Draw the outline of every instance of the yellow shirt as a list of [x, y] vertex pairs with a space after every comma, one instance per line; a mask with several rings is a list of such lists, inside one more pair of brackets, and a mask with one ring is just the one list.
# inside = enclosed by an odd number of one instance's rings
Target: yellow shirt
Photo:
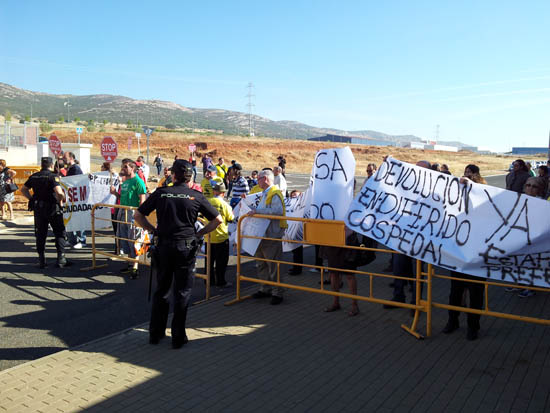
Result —
[[228, 169], [226, 165], [224, 164], [221, 165], [217, 164], [215, 166], [217, 170], [217, 174], [220, 178], [224, 179], [227, 173]]
[[214, 197], [212, 186], [210, 182], [211, 180], [216, 182], [219, 183], [223, 183], [223, 179], [217, 176], [211, 179], [205, 178], [203, 178], [201, 182], [201, 186], [203, 190], [203, 194], [206, 198], [210, 198]]
[[229, 238], [228, 229], [228, 223], [234, 220], [234, 216], [231, 208], [229, 204], [220, 197], [216, 196], [208, 199], [213, 206], [220, 214], [223, 220], [223, 222], [213, 231], [209, 235], [211, 238], [211, 242], [215, 244], [223, 242]]
[[256, 185], [250, 190], [249, 195], [251, 194], [258, 193], [263, 191], [259, 185]]

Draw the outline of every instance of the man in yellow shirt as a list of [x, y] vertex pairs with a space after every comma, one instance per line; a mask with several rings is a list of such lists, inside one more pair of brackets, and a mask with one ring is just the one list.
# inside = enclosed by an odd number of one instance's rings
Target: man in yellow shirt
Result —
[[206, 198], [211, 198], [214, 196], [212, 188], [212, 184], [223, 183], [223, 179], [217, 176], [217, 169], [214, 165], [210, 165], [205, 172], [205, 176], [201, 182], [201, 186], [203, 190], [203, 193]]
[[211, 204], [219, 213], [223, 221], [216, 229], [209, 234], [211, 242], [210, 275], [211, 284], [222, 288], [231, 287], [231, 284], [226, 282], [225, 275], [229, 257], [229, 244], [228, 223], [235, 219], [230, 206], [223, 198], [226, 191], [224, 182], [213, 185], [213, 197], [208, 199]]
[[217, 176], [221, 178], [226, 184], [227, 180], [227, 175], [228, 169], [227, 165], [224, 164], [224, 158], [220, 157], [218, 160], [218, 164], [215, 165], [215, 166], [217, 170]]

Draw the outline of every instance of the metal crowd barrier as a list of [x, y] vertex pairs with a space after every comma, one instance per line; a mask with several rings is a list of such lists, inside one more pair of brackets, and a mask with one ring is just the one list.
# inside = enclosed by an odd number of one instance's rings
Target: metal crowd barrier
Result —
[[[432, 264], [427, 264], [427, 271], [423, 271], [423, 262], [416, 259], [416, 274], [415, 278], [385, 274], [361, 270], [349, 270], [316, 265], [295, 263], [291, 261], [275, 260], [246, 256], [241, 253], [242, 240], [246, 238], [312, 245], [326, 246], [397, 254], [401, 253], [389, 249], [357, 247], [345, 245], [344, 228], [344, 222], [301, 218], [287, 217], [255, 214], [254, 217], [243, 216], [239, 218], [237, 228], [237, 256], [236, 295], [235, 299], [228, 301], [224, 305], [232, 305], [247, 299], [252, 296], [241, 296], [241, 281], [263, 284], [312, 293], [334, 296], [380, 304], [387, 304], [397, 307], [415, 310], [411, 326], [401, 325], [404, 330], [419, 339], [425, 337], [417, 331], [421, 313], [426, 313], [426, 336], [430, 337], [432, 333], [432, 318], [433, 308], [449, 309], [467, 313], [474, 313], [483, 315], [546, 325], [550, 325], [550, 320], [492, 311], [489, 308], [488, 289], [490, 285], [502, 287], [512, 286], [505, 283], [480, 279], [479, 281], [436, 274]], [[480, 310], [464, 307], [451, 305], [434, 301], [432, 291], [434, 278], [447, 279], [455, 279], [460, 281], [484, 284], [484, 309]], [[261, 218], [272, 220], [301, 221], [304, 226], [304, 241], [299, 241], [242, 235], [242, 224], [245, 219]], [[403, 303], [375, 297], [374, 292], [374, 277], [389, 279], [401, 279], [407, 281], [413, 280], [416, 285], [416, 295], [414, 304]], [[369, 277], [369, 293], [365, 296], [326, 290], [323, 283], [325, 271], [336, 271], [340, 273], [349, 273]], [[294, 265], [306, 268], [317, 268], [320, 272], [320, 288], [315, 288], [281, 282], [280, 264]], [[242, 257], [259, 261], [277, 263], [277, 282], [269, 281], [242, 275]], [[539, 291], [550, 292], [549, 288], [531, 287], [520, 285], [519, 287]], [[422, 299], [422, 287], [426, 283], [426, 299]], [[313, 230], [307, 231], [308, 224], [314, 226]], [[335, 230], [341, 234], [335, 237]]]
[[[127, 219], [127, 211], [134, 211], [138, 208], [128, 206], [97, 203], [92, 208], [91, 213], [92, 265], [81, 269], [81, 271], [87, 271], [99, 268], [107, 267], [109, 263], [97, 264], [97, 256], [102, 256], [116, 260], [137, 263], [140, 265], [151, 266], [150, 260], [147, 256], [147, 253], [141, 255], [137, 258], [132, 258], [115, 254], [114, 253], [98, 249], [96, 239], [99, 230], [102, 237], [113, 239], [117, 246], [117, 251], [119, 250], [118, 245], [120, 240], [135, 242], [135, 239], [122, 238], [113, 233], [112, 226], [112, 222], [119, 224], [128, 224]], [[205, 253], [198, 251], [197, 258], [204, 258], [205, 273], [195, 272], [195, 277], [205, 280], [205, 299], [193, 303], [196, 304], [211, 299], [210, 271], [211, 245], [209, 237], [206, 243]], [[125, 210], [125, 221], [109, 218], [96, 217], [96, 208], [113, 208], [116, 210]], [[111, 229], [96, 230], [96, 221], [106, 221], [111, 223]], [[156, 215], [151, 214], [149, 221], [156, 227]], [[140, 226], [135, 223], [136, 228]]]

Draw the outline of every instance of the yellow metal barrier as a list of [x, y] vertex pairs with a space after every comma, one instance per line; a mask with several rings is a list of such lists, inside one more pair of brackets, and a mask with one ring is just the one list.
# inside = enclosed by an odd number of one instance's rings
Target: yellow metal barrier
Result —
[[[391, 275], [358, 270], [350, 270], [306, 264], [300, 264], [287, 261], [266, 259], [255, 257], [246, 257], [258, 261], [277, 263], [277, 282], [244, 276], [241, 270], [241, 263], [242, 259], [241, 246], [243, 238], [278, 241], [310, 245], [313, 244], [323, 246], [339, 247], [348, 249], [365, 250], [398, 254], [400, 253], [389, 249], [357, 247], [345, 245], [345, 237], [343, 237], [344, 221], [321, 220], [256, 214], [252, 217], [242, 216], [238, 219], [237, 232], [237, 262], [236, 285], [236, 298], [224, 304], [231, 305], [242, 301], [252, 296], [241, 296], [241, 282], [245, 281], [301, 291], [321, 294], [381, 304], [386, 304], [414, 310], [415, 314], [411, 326], [402, 325], [401, 327], [420, 340], [423, 336], [416, 331], [419, 319], [420, 312], [427, 312], [426, 303], [420, 300], [421, 285], [427, 282], [424, 277], [425, 273], [421, 273], [421, 262], [417, 260], [416, 291], [417, 291], [415, 304], [402, 303], [374, 297], [373, 277], [396, 279], [411, 280], [411, 277]], [[304, 241], [286, 240], [263, 237], [247, 236], [241, 234], [242, 222], [246, 219], [254, 219], [261, 218], [272, 220], [282, 220], [303, 222], [305, 228], [315, 229], [306, 233]], [[369, 296], [363, 296], [326, 290], [323, 284], [324, 274], [326, 270], [369, 276]], [[316, 268], [320, 270], [321, 283], [319, 288], [295, 285], [281, 282], [280, 269], [280, 264], [287, 264], [298, 265], [304, 268]], [[331, 229], [337, 231], [338, 237], [331, 236]], [[326, 231], [321, 230], [325, 224]]]
[[[241, 296], [241, 282], [246, 281], [302, 291], [382, 304], [389, 304], [396, 307], [407, 308], [415, 311], [411, 326], [401, 325], [403, 329], [419, 339], [424, 337], [417, 331], [421, 313], [426, 313], [426, 336], [430, 337], [432, 333], [432, 314], [434, 308], [438, 308], [507, 319], [535, 323], [545, 325], [550, 325], [550, 320], [540, 318], [493, 311], [489, 307], [489, 286], [510, 287], [507, 283], [480, 279], [474, 280], [436, 274], [432, 264], [427, 264], [427, 271], [423, 272], [421, 260], [416, 260], [416, 295], [414, 304], [401, 303], [375, 297], [373, 287], [373, 277], [395, 279], [412, 280], [406, 276], [399, 276], [356, 270], [350, 270], [290, 262], [291, 261], [273, 260], [255, 257], [247, 257], [257, 261], [272, 262], [277, 264], [277, 281], [268, 281], [243, 275], [241, 270], [242, 264], [241, 244], [243, 238], [260, 239], [311, 245], [334, 246], [350, 249], [367, 250], [396, 254], [400, 252], [386, 249], [357, 247], [344, 245], [342, 238], [344, 222], [340, 221], [329, 221], [277, 216], [263, 215], [258, 214], [253, 217], [243, 216], [239, 219], [237, 229], [237, 257], [236, 296], [234, 300], [228, 301], [224, 305], [231, 305], [249, 298], [251, 296]], [[434, 279], [452, 279], [484, 285], [484, 308], [480, 310], [437, 302], [433, 300], [433, 285]], [[246, 236], [242, 234], [241, 228], [244, 219], [260, 218], [274, 220], [300, 221], [304, 223], [304, 228], [314, 228], [313, 232], [304, 230], [304, 241], [285, 240], [262, 237]], [[369, 296], [362, 296], [326, 290], [323, 285], [324, 271], [334, 271], [369, 276]], [[300, 266], [304, 268], [317, 268], [320, 272], [321, 282], [319, 288], [308, 287], [281, 282], [280, 264], [290, 264]], [[549, 288], [534, 287], [518, 285], [518, 287], [536, 291], [550, 292]], [[422, 299], [422, 284], [426, 284], [426, 300]], [[334, 230], [338, 235], [334, 235]]]
[[[21, 188], [32, 174], [40, 171], [40, 166], [9, 166], [9, 170], [10, 169], [16, 172], [14, 179], [14, 183], [18, 185], [19, 188]], [[20, 190], [18, 189], [15, 193], [15, 195], [20, 195]]]
[[[81, 271], [88, 271], [94, 269], [107, 267], [108, 263], [97, 265], [97, 256], [104, 256], [112, 259], [134, 263], [136, 263], [147, 266], [151, 265], [150, 261], [147, 257], [147, 254], [143, 254], [137, 259], [132, 258], [97, 249], [96, 244], [96, 220], [120, 224], [128, 224], [127, 215], [125, 215], [125, 221], [116, 220], [116, 219], [96, 217], [96, 208], [113, 208], [117, 210], [134, 211], [138, 208], [127, 206], [98, 203], [94, 205], [91, 211], [91, 228], [92, 250], [92, 265], [81, 269]], [[209, 239], [207, 239], [205, 253], [198, 252], [197, 257], [204, 257], [205, 269], [205, 274], [201, 273], [195, 272], [195, 277], [205, 280], [205, 299], [194, 303], [195, 304], [211, 299], [210, 270], [211, 244]], [[116, 243], [118, 252], [118, 244], [119, 240], [124, 240], [132, 242], [137, 241], [134, 239], [123, 238], [113, 234], [101, 233], [103, 237], [114, 239]], [[156, 214], [148, 220], [156, 225]]]

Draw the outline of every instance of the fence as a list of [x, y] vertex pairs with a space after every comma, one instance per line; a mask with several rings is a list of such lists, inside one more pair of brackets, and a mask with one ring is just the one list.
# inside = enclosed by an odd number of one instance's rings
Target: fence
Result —
[[[96, 220], [118, 224], [128, 224], [128, 211], [136, 211], [136, 207], [98, 203], [93, 206], [91, 213], [91, 228], [92, 250], [92, 265], [81, 269], [81, 271], [88, 271], [94, 269], [107, 267], [108, 263], [100, 264], [97, 263], [98, 255], [116, 260], [125, 261], [131, 263], [136, 263], [150, 267], [151, 263], [150, 259], [145, 253], [136, 258], [132, 258], [99, 249], [96, 240], [98, 234], [105, 238], [113, 239], [117, 246], [116, 250], [119, 251], [118, 245], [120, 240], [128, 241], [134, 243], [135, 239], [124, 238], [119, 236], [111, 230], [96, 230]], [[210, 270], [211, 248], [210, 238], [205, 242], [205, 253], [199, 252], [197, 256], [204, 259], [204, 263], [205, 273], [199, 273], [195, 272], [195, 277], [205, 280], [205, 299], [194, 303], [195, 304], [211, 299]], [[109, 219], [96, 216], [96, 208], [111, 208], [125, 211], [125, 220]], [[156, 222], [156, 215], [152, 213], [150, 220], [154, 226]], [[143, 244], [150, 245], [149, 241]]]
[[[250, 282], [307, 292], [394, 306], [414, 310], [414, 317], [410, 326], [402, 324], [402, 328], [417, 338], [423, 338], [422, 334], [417, 331], [421, 313], [426, 313], [426, 336], [430, 337], [432, 333], [432, 314], [434, 308], [438, 308], [478, 314], [486, 316], [550, 325], [550, 319], [525, 316], [502, 312], [492, 311], [489, 305], [489, 286], [510, 287], [510, 284], [480, 279], [467, 281], [484, 285], [484, 308], [480, 309], [458, 306], [454, 306], [441, 302], [436, 302], [433, 298], [433, 285], [434, 279], [441, 279], [466, 281], [463, 279], [435, 273], [434, 265], [428, 264], [425, 272], [423, 268], [423, 262], [416, 260], [416, 275], [414, 279], [416, 295], [414, 304], [403, 303], [375, 297], [374, 292], [374, 278], [411, 280], [410, 275], [391, 275], [362, 270], [351, 270], [307, 264], [302, 264], [280, 260], [272, 260], [256, 257], [246, 257], [258, 261], [277, 263], [277, 281], [269, 281], [243, 275], [241, 262], [243, 258], [241, 247], [244, 239], [254, 239], [296, 243], [304, 245], [320, 245], [347, 249], [366, 250], [396, 254], [401, 253], [387, 249], [358, 247], [345, 245], [344, 230], [344, 221], [329, 221], [265, 215], [258, 214], [253, 217], [243, 216], [239, 219], [237, 227], [237, 258], [236, 295], [235, 299], [224, 303], [231, 306], [252, 296], [241, 296], [241, 282]], [[285, 240], [262, 237], [243, 235], [242, 230], [243, 221], [257, 218], [276, 220], [301, 221], [304, 226], [304, 241]], [[325, 271], [336, 271], [340, 273], [348, 273], [369, 277], [369, 290], [368, 295], [351, 294], [333, 291], [329, 291], [324, 288], [323, 281]], [[282, 264], [298, 265], [305, 268], [317, 268], [320, 272], [321, 281], [319, 288], [281, 282], [281, 276], [280, 272]], [[548, 288], [522, 286], [520, 287], [538, 291], [550, 292]], [[422, 287], [426, 283], [426, 299], [422, 299]]]
[[13, 125], [9, 122], [6, 121], [3, 126], [3, 131], [0, 135], [0, 148], [6, 149], [10, 147], [24, 147], [28, 145], [36, 145], [38, 140], [39, 133], [39, 129], [38, 125], [26, 122], [23, 124], [17, 124]]

